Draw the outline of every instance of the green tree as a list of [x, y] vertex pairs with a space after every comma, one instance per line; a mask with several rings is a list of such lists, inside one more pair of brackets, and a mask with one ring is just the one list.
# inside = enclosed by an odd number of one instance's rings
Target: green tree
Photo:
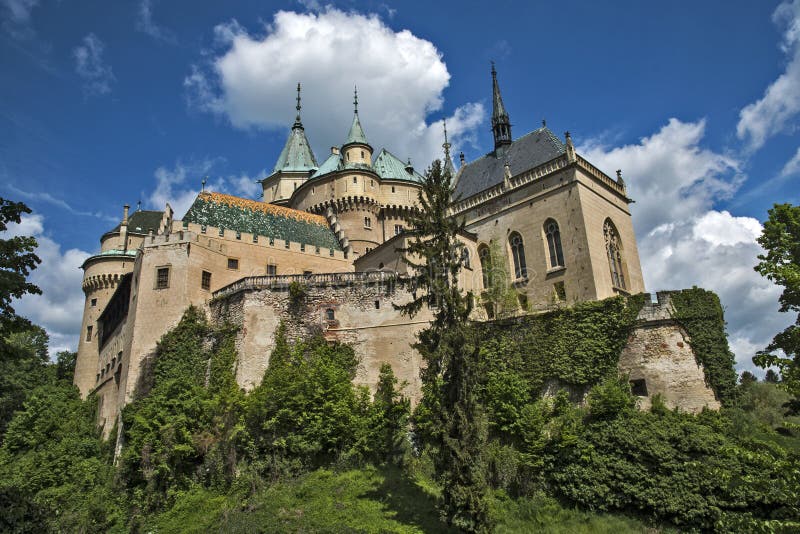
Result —
[[747, 386], [754, 383], [758, 382], [757, 377], [752, 373], [748, 371], [743, 371], [740, 376], [739, 381], [742, 386]]
[[[31, 270], [35, 269], [41, 260], [34, 252], [37, 246], [35, 238], [28, 236], [15, 236], [4, 239], [0, 237], [0, 334], [0, 344], [10, 331], [20, 329], [20, 323], [26, 321], [17, 316], [12, 305], [12, 300], [20, 298], [26, 294], [40, 294], [41, 290], [35, 285], [26, 280]], [[22, 214], [32, 213], [25, 204], [0, 198], [0, 233], [6, 231], [9, 223], [20, 223]]]
[[390, 364], [382, 363], [377, 387], [372, 406], [373, 418], [372, 424], [373, 440], [376, 445], [376, 454], [379, 460], [400, 464], [407, 449], [408, 440], [407, 436], [410, 407], [410, 401], [401, 395], [397, 388], [398, 382]]
[[487, 488], [484, 452], [487, 439], [487, 423], [484, 409], [477, 396], [480, 383], [478, 366], [479, 350], [478, 336], [467, 324], [474, 296], [462, 293], [457, 283], [459, 273], [462, 267], [463, 245], [457, 237], [464, 231], [465, 222], [450, 215], [454, 191], [451, 174], [444, 171], [440, 161], [436, 159], [426, 173], [418, 196], [419, 208], [409, 219], [411, 240], [403, 251], [406, 261], [413, 270], [413, 283], [423, 291], [410, 302], [398, 308], [404, 313], [414, 317], [427, 303], [433, 311], [433, 320], [428, 328], [421, 332], [416, 346], [427, 364], [421, 372], [424, 394], [435, 397], [424, 403], [431, 413], [428, 428], [436, 452], [435, 465], [443, 485], [443, 514], [448, 523], [467, 531], [486, 531], [489, 527], [486, 493]]
[[[765, 222], [763, 232], [757, 241], [767, 252], [757, 257], [760, 261], [755, 270], [784, 289], [779, 299], [781, 312], [800, 312], [800, 206], [794, 206], [790, 204], [776, 204], [769, 212], [769, 219]], [[782, 384], [793, 397], [788, 406], [790, 413], [800, 413], [800, 313], [794, 323], [776, 335], [768, 346], [754, 357], [753, 362], [762, 367], [774, 366], [778, 368], [782, 377]]]
[[768, 369], [765, 375], [764, 382], [769, 383], [776, 384], [780, 382], [780, 378], [778, 374], [772, 369]]

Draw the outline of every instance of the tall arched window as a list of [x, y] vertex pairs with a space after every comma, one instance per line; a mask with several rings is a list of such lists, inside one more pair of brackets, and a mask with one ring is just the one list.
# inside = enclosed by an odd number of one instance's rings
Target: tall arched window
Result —
[[544, 228], [548, 246], [550, 264], [550, 268], [562, 267], [565, 265], [564, 261], [559, 227], [557, 222], [553, 219], [549, 219], [545, 221]]
[[525, 277], [527, 273], [523, 240], [520, 234], [514, 231], [509, 237], [509, 243], [511, 250], [514, 267], [515, 280]]
[[606, 219], [603, 229], [607, 254], [612, 281], [613, 286], [620, 289], [626, 289], [622, 251], [622, 244], [618, 232], [613, 223], [610, 219]]
[[491, 269], [491, 260], [489, 248], [485, 245], [481, 245], [478, 249], [478, 253], [479, 259], [481, 265], [482, 273], [483, 285], [484, 289], [488, 289], [489, 285], [489, 273]]

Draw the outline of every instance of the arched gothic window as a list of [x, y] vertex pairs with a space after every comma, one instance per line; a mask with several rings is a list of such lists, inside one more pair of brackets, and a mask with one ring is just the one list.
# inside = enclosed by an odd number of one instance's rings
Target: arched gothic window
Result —
[[606, 219], [603, 229], [607, 254], [612, 281], [613, 286], [620, 289], [626, 289], [622, 251], [622, 244], [618, 232], [613, 223], [610, 219]]
[[485, 245], [481, 245], [478, 250], [478, 255], [481, 266], [482, 272], [483, 285], [484, 289], [488, 289], [489, 285], [489, 273], [491, 269], [491, 261], [489, 248]]
[[550, 268], [563, 267], [565, 264], [563, 254], [559, 227], [557, 222], [553, 219], [549, 219], [544, 223], [544, 228], [548, 246], [550, 264]]
[[515, 279], [519, 279], [525, 277], [527, 273], [523, 240], [520, 234], [514, 231], [509, 237], [509, 243], [511, 250], [514, 267], [514, 271]]

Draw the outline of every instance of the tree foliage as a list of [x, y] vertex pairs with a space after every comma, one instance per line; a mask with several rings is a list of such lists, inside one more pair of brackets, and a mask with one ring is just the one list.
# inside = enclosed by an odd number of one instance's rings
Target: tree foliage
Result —
[[769, 212], [769, 219], [765, 222], [763, 232], [757, 241], [767, 252], [757, 257], [760, 261], [754, 269], [784, 289], [779, 299], [781, 312], [799, 312], [794, 324], [776, 335], [770, 344], [753, 359], [756, 364], [763, 367], [776, 366], [780, 371], [783, 386], [792, 394], [793, 398], [787, 406], [794, 413], [800, 413], [800, 207], [789, 204], [776, 204]]
[[[5, 238], [0, 238], [0, 335], [2, 339], [12, 329], [12, 325], [17, 324], [22, 320], [16, 315], [11, 300], [20, 298], [26, 294], [40, 294], [41, 290], [35, 285], [27, 280], [27, 276], [42, 261], [34, 252], [37, 246], [36, 238], [29, 236], [16, 236]], [[25, 204], [0, 198], [0, 232], [6, 231], [9, 223], [20, 223], [22, 214], [32, 213]]]
[[433, 309], [433, 320], [430, 326], [421, 332], [416, 347], [427, 364], [421, 372], [429, 417], [426, 433], [436, 452], [435, 465], [443, 485], [443, 514], [448, 523], [468, 531], [483, 531], [489, 528], [484, 458], [487, 428], [484, 409], [478, 398], [477, 387], [479, 380], [479, 341], [467, 324], [473, 299], [472, 294], [464, 294], [458, 286], [458, 275], [461, 270], [464, 246], [458, 238], [464, 231], [464, 221], [451, 216], [449, 210], [452, 204], [454, 190], [450, 173], [443, 170], [440, 160], [436, 160], [426, 172], [418, 198], [419, 208], [409, 219], [411, 241], [402, 251], [413, 272], [413, 282], [423, 293], [399, 309], [413, 317], [427, 304]]

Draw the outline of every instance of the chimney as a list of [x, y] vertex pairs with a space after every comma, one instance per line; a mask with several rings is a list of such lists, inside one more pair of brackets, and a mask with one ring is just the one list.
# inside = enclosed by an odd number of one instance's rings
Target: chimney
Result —
[[120, 240], [119, 249], [125, 251], [127, 250], [128, 238], [127, 234], [128, 220], [128, 216], [130, 207], [126, 204], [123, 208], [123, 217], [122, 221], [120, 225]]

